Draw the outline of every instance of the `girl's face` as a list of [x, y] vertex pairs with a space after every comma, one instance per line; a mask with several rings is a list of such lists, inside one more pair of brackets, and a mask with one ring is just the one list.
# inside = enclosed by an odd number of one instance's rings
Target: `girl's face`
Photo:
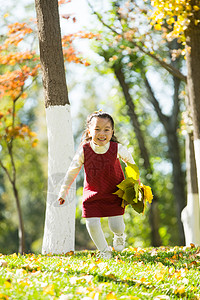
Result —
[[103, 146], [107, 144], [111, 139], [113, 134], [113, 130], [111, 122], [108, 118], [105, 118], [93, 117], [89, 126], [88, 131], [89, 135], [92, 139], [93, 143], [99, 145], [99, 146]]

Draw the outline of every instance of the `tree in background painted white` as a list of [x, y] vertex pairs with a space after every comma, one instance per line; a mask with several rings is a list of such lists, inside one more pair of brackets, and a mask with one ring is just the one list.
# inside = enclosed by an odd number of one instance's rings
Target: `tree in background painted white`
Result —
[[70, 190], [66, 204], [62, 206], [58, 206], [58, 194], [63, 179], [74, 153], [74, 145], [73, 140], [70, 107], [66, 82], [63, 56], [61, 40], [60, 24], [57, 0], [35, 0], [35, 4], [37, 16], [38, 33], [40, 50], [40, 57], [42, 69], [44, 90], [45, 94], [45, 103], [47, 124], [48, 144], [48, 185], [46, 211], [44, 232], [42, 252], [44, 254], [50, 253], [55, 254], [62, 254], [70, 251], [74, 251], [75, 235], [75, 201], [73, 201], [75, 196], [75, 190], [74, 185]]

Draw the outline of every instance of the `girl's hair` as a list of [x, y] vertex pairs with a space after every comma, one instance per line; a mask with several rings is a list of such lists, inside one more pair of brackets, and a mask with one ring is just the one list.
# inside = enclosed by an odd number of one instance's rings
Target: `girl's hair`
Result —
[[84, 132], [83, 131], [82, 140], [82, 144], [89, 142], [92, 138], [89, 135], [88, 130], [90, 125], [93, 118], [97, 118], [109, 119], [110, 122], [113, 130], [113, 134], [111, 140], [111, 141], [119, 143], [118, 139], [117, 138], [114, 134], [114, 121], [110, 114], [107, 113], [102, 111], [95, 111], [87, 117], [86, 128]]

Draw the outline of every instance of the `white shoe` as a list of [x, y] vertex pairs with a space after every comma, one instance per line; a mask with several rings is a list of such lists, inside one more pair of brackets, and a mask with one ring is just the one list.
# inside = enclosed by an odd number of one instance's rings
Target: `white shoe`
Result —
[[116, 251], [121, 251], [125, 248], [125, 244], [126, 236], [125, 234], [119, 235], [114, 234], [113, 242], [113, 246]]
[[99, 256], [100, 258], [105, 259], [110, 259], [112, 256], [112, 249], [109, 245], [109, 247], [104, 250], [105, 251], [100, 251]]

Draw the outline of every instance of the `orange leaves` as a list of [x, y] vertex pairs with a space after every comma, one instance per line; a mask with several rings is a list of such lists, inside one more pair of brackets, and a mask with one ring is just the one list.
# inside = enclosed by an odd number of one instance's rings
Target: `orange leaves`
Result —
[[24, 36], [33, 32], [32, 28], [31, 28], [25, 23], [19, 23], [18, 22], [8, 25], [9, 30], [8, 33], [8, 37], [5, 42], [4, 45], [7, 49], [8, 45], [14, 45], [16, 46], [23, 40]]
[[9, 65], [13, 66], [14, 65], [17, 63], [23, 63], [24, 61], [31, 60], [35, 55], [35, 51], [27, 51], [25, 52], [16, 52], [18, 53], [11, 52], [7, 55], [1, 55], [0, 58], [0, 64]]
[[80, 56], [80, 53], [76, 51], [72, 44], [74, 40], [79, 39], [91, 39], [95, 38], [98, 39], [99, 37], [99, 35], [98, 34], [94, 34], [90, 32], [89, 33], [87, 32], [80, 31], [76, 33], [63, 36], [62, 40], [63, 52], [64, 60], [68, 62], [71, 62], [83, 64], [86, 66], [90, 65], [89, 64], [89, 62], [84, 59], [83, 60]]
[[86, 60], [80, 57], [80, 53], [76, 51], [72, 44], [76, 39], [91, 39], [96, 38], [94, 39], [99, 39], [100, 35], [91, 33], [80, 31], [76, 33], [63, 36], [62, 40], [63, 52], [64, 60], [68, 62], [80, 63], [86, 65], [84, 66], [88, 66], [90, 64]]
[[32, 140], [32, 147], [35, 147], [37, 144], [38, 140], [36, 138], [37, 135], [34, 131], [33, 133], [28, 126], [24, 124], [19, 125], [14, 127], [6, 127], [5, 130], [6, 134], [5, 137], [6, 141], [10, 141], [12, 138], [16, 138], [25, 139], [27, 137]]
[[61, 5], [66, 4], [71, 2], [71, 0], [59, 0], [58, 3], [58, 5]]
[[13, 100], [15, 100], [17, 96], [18, 97], [21, 92], [26, 80], [27, 80], [29, 76], [36, 76], [39, 66], [38, 64], [35, 68], [34, 67], [31, 71], [30, 67], [29, 67], [25, 65], [25, 66], [22, 67], [21, 70], [15, 70], [11, 72], [9, 71], [0, 76], [0, 98], [6, 96], [12, 97], [10, 98]]

